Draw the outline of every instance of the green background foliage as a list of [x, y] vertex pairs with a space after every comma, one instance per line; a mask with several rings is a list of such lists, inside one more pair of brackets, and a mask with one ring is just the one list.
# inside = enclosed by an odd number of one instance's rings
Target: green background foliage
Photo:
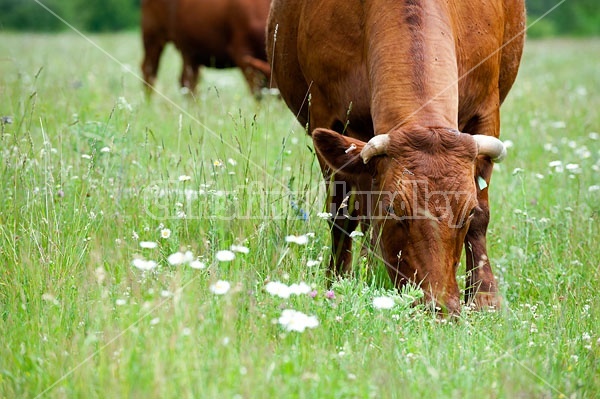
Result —
[[[63, 18], [82, 30], [94, 32], [114, 31], [131, 29], [135, 29], [139, 22], [139, 10], [140, 0], [105, 0], [101, 1], [73, 0], [39, 0], [45, 5]], [[564, 35], [600, 35], [600, 9], [596, 0], [567, 0], [530, 28], [529, 35], [533, 37]], [[67, 27], [33, 0], [0, 0], [0, 30], [61, 31]], [[526, 0], [530, 21], [536, 20], [562, 1], [560, 0]]]
[[[580, 36], [600, 34], [600, 8], [597, 0], [567, 0], [561, 4], [554, 10], [534, 24], [528, 31], [529, 37], [534, 37], [564, 35], [575, 35]], [[529, 24], [536, 20], [560, 3], [560, 0], [526, 0], [529, 18]]]
[[80, 30], [95, 32], [117, 31], [136, 28], [139, 23], [139, 16], [140, 0], [95, 0], [91, 1], [85, 0], [40, 0], [39, 3], [33, 0], [0, 0], [0, 30], [37, 31], [63, 31], [68, 29], [61, 21], [50, 13], [39, 4], [40, 3]]

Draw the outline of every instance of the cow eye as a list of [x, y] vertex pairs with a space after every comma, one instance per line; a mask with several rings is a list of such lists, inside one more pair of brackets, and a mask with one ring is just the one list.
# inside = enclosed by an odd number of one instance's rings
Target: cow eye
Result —
[[472, 208], [469, 214], [469, 218], [471, 218], [482, 208], [480, 208], [477, 206], [476, 206]]

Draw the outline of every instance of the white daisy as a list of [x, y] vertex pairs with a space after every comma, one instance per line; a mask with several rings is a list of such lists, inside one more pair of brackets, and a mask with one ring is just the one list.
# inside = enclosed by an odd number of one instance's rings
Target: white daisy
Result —
[[393, 298], [384, 296], [380, 296], [378, 297], [374, 297], [373, 300], [373, 307], [377, 309], [390, 309], [394, 307], [395, 306], [395, 302]]
[[222, 250], [217, 252], [215, 256], [218, 261], [225, 262], [231, 261], [235, 259], [235, 253], [229, 250]]
[[350, 233], [350, 237], [352, 238], [361, 237], [365, 236], [363, 235], [365, 234], [360, 231], [353, 231]]
[[327, 220], [331, 219], [333, 215], [331, 213], [327, 212], [319, 212], [321, 213], [317, 213], [317, 217], [318, 217], [322, 219]]
[[296, 295], [307, 294], [312, 290], [310, 286], [303, 282], [302, 282], [298, 284], [294, 283], [289, 286], [289, 292]]
[[139, 258], [137, 258], [132, 261], [132, 265], [137, 268], [144, 271], [152, 270], [152, 269], [156, 268], [157, 264], [155, 261], [150, 260], [146, 260]]
[[318, 319], [314, 316], [309, 316], [301, 312], [290, 309], [284, 309], [282, 313], [277, 322], [282, 325], [286, 330], [291, 331], [304, 332], [306, 328], [316, 328], [319, 324]]
[[279, 282], [275, 282], [271, 281], [265, 285], [265, 290], [270, 294], [284, 299], [289, 298], [291, 292], [289, 288], [286, 284]]
[[168, 256], [167, 260], [170, 265], [175, 266], [181, 265], [185, 263], [186, 263], [186, 254], [183, 253], [178, 251]]
[[231, 245], [230, 250], [234, 252], [237, 252], [247, 254], [249, 253], [249, 248], [246, 247], [241, 245]]
[[152, 249], [156, 248], [158, 244], [156, 242], [148, 241], [142, 241], [140, 242], [139, 243], [140, 247], [146, 249]]
[[197, 260], [191, 260], [193, 261], [189, 262], [189, 266], [194, 269], [202, 269], [206, 268], [206, 264], [205, 263], [201, 261], [196, 259]]
[[223, 295], [227, 293], [230, 290], [231, 286], [229, 282], [227, 281], [222, 280], [218, 280], [218, 281], [211, 285], [210, 287], [210, 291], [216, 295]]
[[302, 235], [298, 236], [294, 235], [290, 235], [285, 237], [285, 241], [289, 243], [294, 243], [298, 245], [306, 245], [308, 242], [308, 235]]

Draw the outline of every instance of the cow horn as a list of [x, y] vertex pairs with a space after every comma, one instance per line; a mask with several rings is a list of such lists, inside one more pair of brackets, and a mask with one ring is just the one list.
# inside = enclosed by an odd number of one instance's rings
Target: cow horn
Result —
[[486, 155], [490, 157], [493, 162], [502, 162], [507, 154], [506, 148], [502, 141], [494, 137], [485, 135], [472, 135], [477, 145], [479, 155]]
[[372, 157], [388, 153], [387, 150], [390, 140], [389, 134], [380, 134], [382, 135], [377, 135], [370, 139], [368, 143], [364, 146], [360, 154], [361, 158], [366, 165]]

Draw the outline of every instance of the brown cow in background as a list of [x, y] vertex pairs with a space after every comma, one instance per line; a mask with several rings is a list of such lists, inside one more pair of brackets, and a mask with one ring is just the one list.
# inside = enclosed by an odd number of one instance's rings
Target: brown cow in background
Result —
[[332, 257], [329, 270], [332, 275], [348, 273], [351, 267], [352, 241], [350, 234], [358, 225], [371, 226], [373, 242], [378, 248], [393, 282], [399, 287], [410, 281], [420, 285], [429, 301], [444, 307], [451, 313], [459, 313], [461, 306], [456, 274], [464, 244], [466, 252], [466, 301], [478, 307], [499, 307], [501, 299], [486, 250], [486, 233], [490, 217], [488, 195], [493, 163], [503, 159], [507, 152], [500, 139], [500, 106], [515, 80], [523, 48], [525, 23], [525, 0], [273, 0], [268, 25], [268, 55], [272, 56], [273, 76], [285, 101], [304, 127], [308, 122], [322, 171], [330, 190], [329, 210], [332, 215]]
[[265, 44], [265, 27], [271, 0], [142, 0], [141, 7], [142, 13], [141, 22], [145, 54], [142, 66], [143, 74], [149, 93], [155, 82], [161, 53], [168, 42], [173, 42], [182, 55], [183, 61], [183, 68], [180, 81], [181, 87], [193, 92], [197, 84], [200, 65], [217, 68], [240, 67], [254, 95], [259, 97], [262, 87], [266, 87], [270, 78], [270, 68], [266, 61]]

